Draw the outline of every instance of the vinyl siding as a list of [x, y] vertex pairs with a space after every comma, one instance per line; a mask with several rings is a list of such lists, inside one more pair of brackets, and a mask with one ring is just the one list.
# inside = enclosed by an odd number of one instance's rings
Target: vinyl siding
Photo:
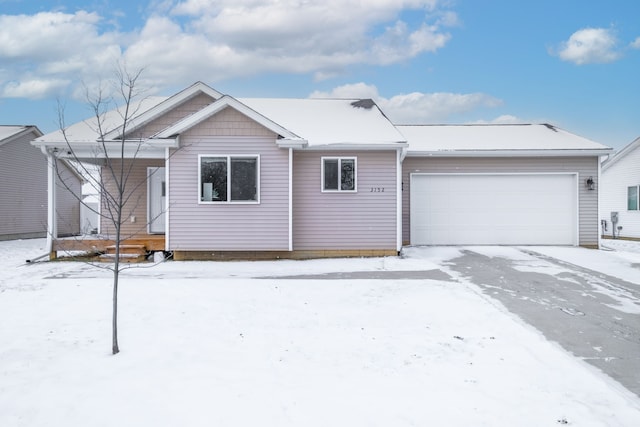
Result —
[[215, 100], [206, 94], [200, 94], [186, 101], [182, 104], [175, 107], [161, 116], [153, 120], [137, 131], [128, 136], [134, 138], [149, 137], [174, 124], [180, 120], [198, 111], [204, 107], [210, 104]]
[[602, 171], [600, 191], [601, 202], [600, 213], [600, 218], [607, 221], [607, 231], [602, 233], [607, 236], [612, 236], [611, 212], [614, 211], [618, 212], [619, 221], [617, 225], [622, 227], [619, 234], [620, 237], [640, 238], [640, 211], [631, 211], [627, 210], [627, 187], [640, 185], [640, 149], [636, 148], [607, 169]]
[[579, 215], [578, 222], [579, 230], [578, 234], [579, 245], [586, 246], [598, 245], [598, 231], [599, 227], [598, 212], [598, 191], [591, 191], [586, 189], [585, 180], [592, 175], [598, 187], [598, 157], [502, 158], [430, 158], [406, 157], [403, 163], [403, 242], [408, 243], [410, 239], [410, 178], [410, 174], [415, 172], [434, 173], [533, 173], [565, 172], [578, 173], [578, 205]]
[[[164, 167], [164, 161], [155, 159], [126, 159], [124, 162], [124, 168], [126, 172], [134, 161], [125, 189], [125, 196], [128, 200], [122, 211], [122, 215], [123, 221], [121, 229], [121, 238], [125, 238], [147, 234], [147, 167]], [[113, 226], [113, 222], [109, 220], [109, 213], [104, 202], [104, 194], [101, 199], [101, 222], [100, 233], [110, 238], [114, 237], [115, 230]], [[102, 167], [101, 172], [102, 185], [107, 192], [114, 195], [116, 194], [116, 187], [110, 171], [107, 167]], [[114, 159], [113, 171], [119, 176], [120, 169], [120, 160]], [[131, 222], [131, 217], [135, 217], [135, 222]]]
[[[287, 251], [289, 247], [289, 176], [288, 172], [289, 150], [277, 147], [275, 134], [231, 108], [227, 108], [181, 135], [182, 148], [172, 153], [170, 160], [169, 189], [170, 202], [169, 219], [170, 228], [169, 249], [185, 251]], [[260, 203], [199, 204], [198, 178], [200, 154], [239, 155], [259, 155], [260, 173], [259, 192]]]
[[[294, 207], [293, 214], [293, 242], [294, 250], [346, 250], [361, 249], [394, 250], [397, 244], [396, 175], [396, 151], [328, 152], [310, 152], [294, 151], [293, 192]], [[357, 157], [357, 192], [321, 192], [321, 158], [327, 156], [334, 157]]]
[[59, 237], [76, 235], [80, 234], [80, 205], [82, 186], [80, 178], [63, 162], [58, 161], [58, 171], [56, 197], [56, 210], [57, 234]]
[[46, 158], [39, 149], [30, 145], [30, 140], [37, 136], [30, 133], [0, 145], [0, 240], [33, 237], [46, 237], [47, 223], [47, 162]]

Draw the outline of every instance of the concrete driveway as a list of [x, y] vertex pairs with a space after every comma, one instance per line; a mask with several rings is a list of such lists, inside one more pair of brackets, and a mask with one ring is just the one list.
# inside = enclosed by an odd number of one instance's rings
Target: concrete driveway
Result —
[[458, 257], [445, 261], [446, 268], [452, 275], [481, 287], [484, 293], [500, 301], [506, 308], [543, 333], [548, 339], [556, 342], [570, 352], [605, 372], [640, 397], [640, 284], [628, 282], [596, 271], [550, 257], [526, 248], [508, 248], [513, 251], [519, 251], [522, 256], [503, 256], [487, 253], [488, 248], [463, 248]]

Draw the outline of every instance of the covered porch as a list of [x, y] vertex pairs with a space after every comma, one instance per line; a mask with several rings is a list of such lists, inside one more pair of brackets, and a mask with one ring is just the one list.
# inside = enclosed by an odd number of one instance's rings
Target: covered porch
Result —
[[[52, 247], [49, 256], [51, 260], [60, 259], [68, 257], [88, 259], [92, 259], [98, 256], [113, 254], [115, 249], [115, 240], [108, 236], [96, 235], [86, 235], [82, 236], [78, 236], [52, 239]], [[165, 236], [158, 234], [142, 234], [121, 240], [120, 246], [121, 252], [141, 258], [146, 257], [149, 253], [161, 251], [165, 251]]]

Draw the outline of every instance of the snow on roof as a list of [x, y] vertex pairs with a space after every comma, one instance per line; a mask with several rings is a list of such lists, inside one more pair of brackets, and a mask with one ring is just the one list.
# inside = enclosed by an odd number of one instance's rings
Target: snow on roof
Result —
[[403, 143], [407, 141], [404, 137], [377, 107], [373, 102], [368, 103], [358, 99], [324, 99], [242, 98], [238, 100], [252, 109], [295, 134], [308, 141], [310, 147], [338, 144], [353, 145], [374, 145]]
[[519, 124], [515, 125], [397, 125], [399, 129], [409, 142], [408, 155], [431, 154], [445, 155], [449, 153], [463, 154], [469, 152], [476, 154], [483, 153], [508, 152], [512, 153], [539, 152], [564, 150], [573, 154], [583, 152], [590, 154], [601, 152], [606, 155], [611, 149], [603, 145], [547, 124]]
[[3, 142], [29, 129], [33, 129], [37, 136], [41, 135], [39, 130], [34, 126], [12, 125], [0, 125], [0, 142]]
[[637, 138], [622, 149], [611, 156], [602, 163], [602, 169], [603, 171], [607, 169], [625, 157], [630, 153], [637, 149], [640, 145], [640, 137]]
[[[99, 137], [97, 117], [93, 117], [66, 127], [66, 136], [70, 142], [95, 142]], [[130, 121], [135, 123], [135, 117], [139, 117], [144, 113], [168, 98], [166, 97], [156, 96], [152, 96], [130, 103], [130, 111], [135, 112]], [[103, 135], [119, 127], [123, 124], [123, 120], [122, 115], [124, 111], [123, 106], [121, 106], [105, 113], [101, 116]], [[61, 130], [57, 130], [41, 137], [35, 140], [39, 142], [63, 142], [65, 139]]]

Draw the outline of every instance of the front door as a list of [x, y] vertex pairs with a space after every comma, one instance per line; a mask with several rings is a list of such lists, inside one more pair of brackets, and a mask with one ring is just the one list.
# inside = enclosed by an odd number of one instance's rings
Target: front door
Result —
[[150, 234], [160, 234], [165, 233], [166, 189], [165, 167], [149, 167], [147, 176], [148, 198], [148, 217], [147, 221]]

